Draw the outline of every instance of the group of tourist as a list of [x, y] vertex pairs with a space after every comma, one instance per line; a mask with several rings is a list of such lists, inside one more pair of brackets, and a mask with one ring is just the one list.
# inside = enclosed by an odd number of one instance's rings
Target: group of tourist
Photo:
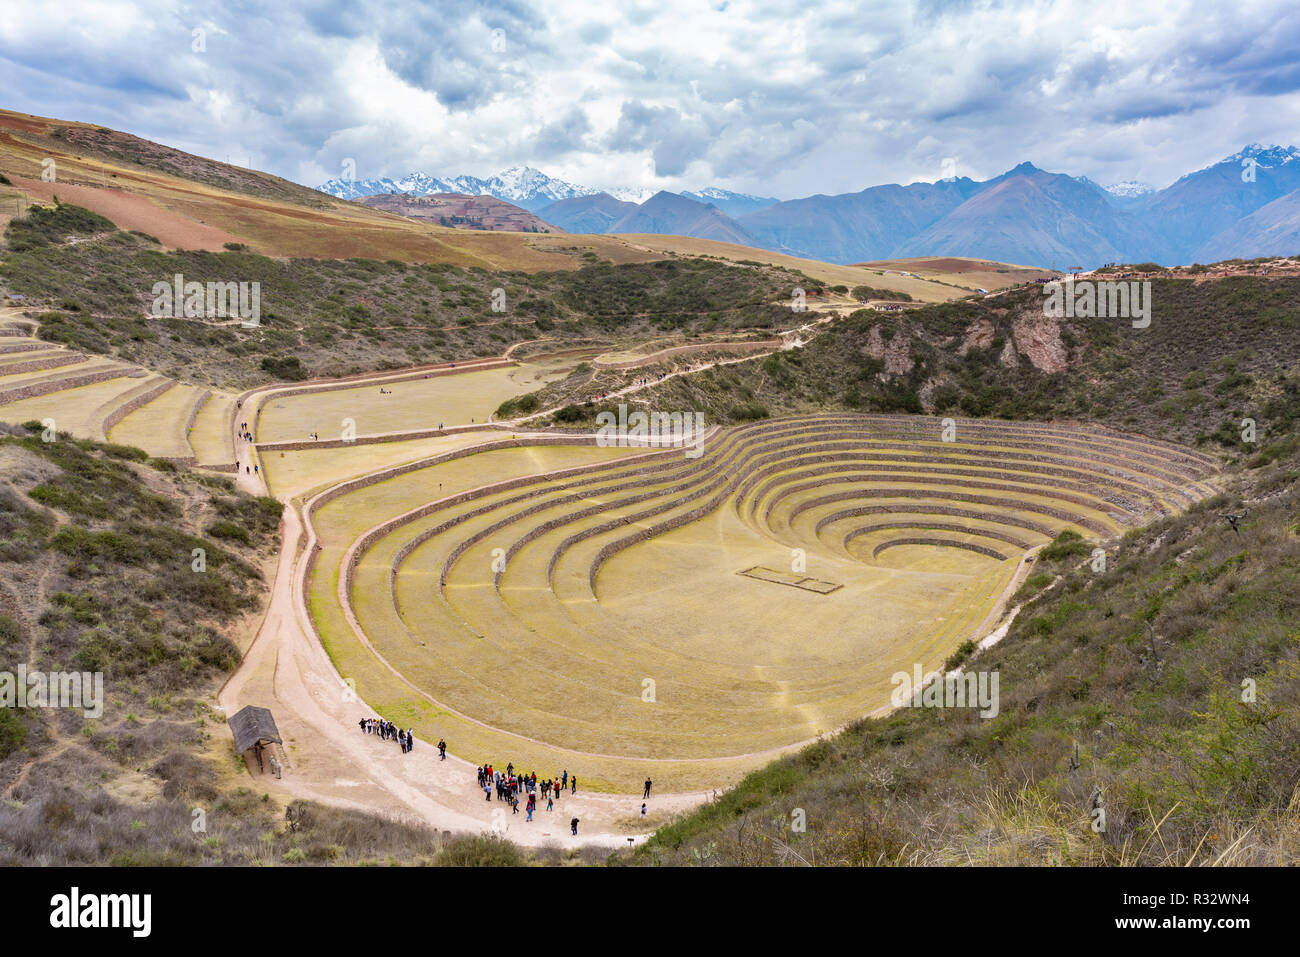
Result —
[[[650, 384], [653, 378], [648, 376], [634, 380], [634, 386], [646, 386]], [[667, 377], [667, 373], [660, 373], [653, 377], [654, 381], [662, 381]], [[602, 397], [605, 395], [602, 392]]]
[[[572, 775], [565, 769], [553, 778], [539, 779], [535, 771], [528, 774], [517, 773], [511, 761], [503, 771], [488, 763], [477, 768], [478, 786], [484, 791], [485, 801], [502, 800], [511, 806], [512, 814], [519, 814], [522, 806], [527, 821], [531, 822], [540, 802], [545, 800], [547, 812], [553, 811], [556, 800], [562, 797], [566, 789], [571, 795], [577, 792], [577, 775]], [[381, 740], [396, 740], [404, 754], [410, 753], [414, 744], [413, 728], [401, 729], [389, 720], [377, 718], [361, 718], [358, 723], [362, 733], [380, 736]], [[437, 745], [441, 761], [446, 759], [446, 741], [440, 739]], [[577, 835], [580, 819], [575, 816], [570, 821], [571, 834]], [[648, 777], [644, 784], [643, 798], [649, 799], [652, 783]], [[647, 806], [642, 802], [641, 815], [646, 816]]]
[[504, 771], [495, 768], [489, 763], [477, 768], [478, 785], [484, 792], [486, 801], [499, 800], [510, 804], [513, 814], [519, 813], [522, 795], [527, 821], [531, 821], [539, 800], [545, 800], [547, 811], [553, 810], [554, 802], [567, 789], [571, 795], [577, 792], [577, 775], [571, 776], [566, 769], [553, 778], [539, 780], [535, 771], [527, 775], [516, 774], [513, 763], [508, 763]]
[[[364, 718], [359, 720], [359, 725], [363, 733], [377, 735], [383, 740], [392, 740], [398, 742], [404, 755], [413, 749], [414, 740], [413, 729], [400, 729], [393, 723], [384, 719], [376, 718]], [[445, 743], [440, 742], [440, 748], [445, 759]]]
[[[358, 723], [363, 733], [377, 735], [383, 740], [393, 740], [399, 743], [403, 754], [408, 753], [413, 750], [414, 742], [414, 734], [411, 728], [401, 729], [392, 722], [379, 718], [362, 718]], [[441, 760], [445, 761], [447, 746], [445, 739], [440, 739], [437, 746]]]

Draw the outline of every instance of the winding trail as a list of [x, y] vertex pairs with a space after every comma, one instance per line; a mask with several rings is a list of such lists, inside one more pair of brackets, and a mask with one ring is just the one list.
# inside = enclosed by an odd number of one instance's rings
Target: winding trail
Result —
[[[711, 791], [651, 795], [648, 820], [640, 818], [640, 794], [565, 793], [551, 813], [540, 805], [531, 824], [522, 813], [512, 816], [503, 802], [485, 801], [475, 779], [475, 765], [454, 755], [456, 743], [452, 740], [446, 761], [440, 761], [434, 743], [419, 739], [410, 754], [359, 730], [358, 721], [376, 715], [340, 677], [309, 620], [305, 596], [308, 561], [318, 543], [298, 504], [285, 505], [281, 521], [281, 548], [265, 616], [238, 669], [217, 694], [219, 707], [228, 717], [249, 703], [271, 708], [283, 737], [286, 762], [283, 778], [258, 775], [257, 786], [284, 799], [303, 798], [380, 814], [450, 832], [498, 833], [523, 846], [547, 845], [617, 847], [644, 841], [657, 826], [709, 800]], [[238, 423], [254, 419], [261, 403], [280, 392], [303, 389], [303, 383], [258, 388], [243, 395], [231, 421], [232, 439], [240, 465], [236, 483], [251, 494], [269, 494], [263, 474], [244, 473], [258, 445], [241, 437]], [[382, 381], [410, 373], [410, 369], [311, 385], [326, 389]], [[828, 314], [782, 335], [784, 348], [797, 347], [815, 327], [832, 319]], [[1024, 563], [981, 628], [996, 622], [1028, 567]], [[519, 426], [537, 414], [488, 427], [478, 426], [486, 442], [499, 437], [501, 427]], [[762, 358], [752, 354], [670, 374], [675, 377], [709, 367]], [[578, 836], [571, 836], [567, 821], [576, 815], [581, 821]], [[624, 395], [663, 381], [630, 386], [611, 395]], [[799, 748], [805, 743], [772, 750], [771, 757]], [[653, 762], [647, 762], [647, 775], [653, 777]], [[872, 715], [888, 713], [888, 705]]]
[[[286, 798], [304, 798], [376, 813], [455, 832], [498, 833], [523, 846], [537, 846], [553, 842], [565, 847], [592, 844], [612, 848], [644, 840], [649, 834], [639, 820], [640, 796], [567, 791], [549, 814], [540, 805], [532, 824], [522, 814], [510, 816], [502, 802], [486, 802], [476, 784], [475, 765], [451, 754], [442, 762], [433, 743], [417, 739], [415, 750], [404, 756], [396, 745], [362, 733], [357, 722], [376, 715], [340, 678], [306, 618], [303, 601], [303, 564], [315, 544], [314, 533], [304, 534], [302, 519], [294, 508], [286, 507], [281, 521], [282, 547], [266, 616], [241, 665], [218, 694], [219, 707], [228, 717], [248, 703], [271, 708], [284, 741], [287, 760], [283, 779], [258, 775], [257, 786]], [[650, 809], [657, 823], [708, 800], [707, 792], [651, 796]], [[581, 821], [578, 837], [571, 836], [567, 821], [576, 815]]]

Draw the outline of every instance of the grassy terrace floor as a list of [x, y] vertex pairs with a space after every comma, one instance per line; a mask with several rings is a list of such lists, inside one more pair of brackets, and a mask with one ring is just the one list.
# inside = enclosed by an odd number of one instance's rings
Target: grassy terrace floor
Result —
[[[917, 417], [824, 416], [767, 422], [717, 434], [699, 459], [570, 445], [467, 453], [340, 496], [312, 515], [323, 546], [309, 590], [312, 615], [339, 670], [382, 713], [429, 739], [446, 736], [459, 756], [539, 768], [566, 767], [593, 788], [631, 791], [648, 772], [673, 791], [718, 786], [788, 747], [888, 704], [894, 672], [938, 668], [957, 646], [985, 628], [1028, 551], [1067, 529], [1101, 541], [1207, 496], [1212, 462], [1196, 453], [1088, 429], [964, 421], [958, 442], [942, 442], [935, 421]], [[801, 573], [840, 586], [824, 594], [740, 574], [756, 566]], [[357, 549], [357, 567], [340, 592], [341, 564], [360, 535], [384, 522], [391, 523]]]

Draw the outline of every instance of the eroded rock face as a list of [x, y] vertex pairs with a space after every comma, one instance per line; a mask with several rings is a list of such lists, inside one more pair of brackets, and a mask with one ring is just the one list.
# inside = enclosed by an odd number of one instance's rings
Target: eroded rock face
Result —
[[1034, 312], [1018, 315], [1013, 322], [1013, 339], [1017, 351], [1029, 359], [1035, 368], [1048, 373], [1061, 372], [1068, 368], [1068, 351], [1061, 338], [1061, 326], [1059, 321]]
[[972, 349], [986, 349], [993, 344], [996, 334], [994, 325], [989, 319], [977, 319], [966, 328], [962, 344], [959, 350], [960, 355], [964, 356]]
[[914, 362], [911, 352], [910, 337], [897, 333], [887, 346], [884, 359], [886, 372], [891, 375], [904, 375], [912, 371]]
[[1006, 341], [999, 358], [999, 361], [1002, 366], [1009, 368], [1013, 368], [1019, 365], [1019, 356], [1016, 349], [1014, 338]]
[[886, 347], [879, 326], [874, 326], [869, 330], [866, 352], [871, 358], [879, 360], [885, 357]]
[[879, 326], [873, 326], [870, 331], [865, 349], [866, 354], [875, 360], [884, 360], [884, 375], [905, 375], [913, 369], [914, 361], [911, 352], [911, 341], [909, 336], [897, 330], [892, 338], [887, 343]]
[[936, 407], [934, 399], [934, 394], [938, 387], [944, 384], [942, 379], [932, 378], [926, 380], [918, 391], [918, 397], [923, 410], [927, 414], [932, 414], [936, 411]]

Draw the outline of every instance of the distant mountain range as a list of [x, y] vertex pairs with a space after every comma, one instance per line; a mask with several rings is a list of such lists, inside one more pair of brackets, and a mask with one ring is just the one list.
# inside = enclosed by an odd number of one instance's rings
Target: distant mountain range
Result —
[[[602, 189], [577, 185], [550, 176], [532, 167], [513, 167], [486, 179], [465, 175], [442, 179], [420, 172], [413, 172], [399, 179], [384, 178], [363, 180], [335, 178], [317, 187], [319, 191], [344, 199], [353, 199], [380, 194], [403, 193], [419, 196], [438, 194], [457, 194], [471, 196], [491, 195], [533, 213], [557, 201], [580, 197], [607, 195], [619, 201], [636, 205], [644, 202], [655, 194], [654, 190], [633, 187]], [[713, 204], [730, 216], [743, 215], [776, 203], [777, 199], [752, 196], [714, 187], [697, 192], [683, 192], [687, 198], [702, 204]]]
[[1104, 187], [1087, 178], [1046, 172], [1027, 162], [984, 182], [955, 177], [932, 183], [875, 186], [853, 193], [779, 201], [712, 187], [698, 192], [646, 194], [634, 189], [601, 190], [567, 183], [528, 167], [513, 168], [487, 180], [465, 177], [441, 180], [416, 172], [400, 180], [331, 181], [318, 188], [343, 199], [383, 193], [491, 195], [516, 205], [569, 233], [660, 233], [720, 240], [835, 263], [934, 255], [965, 256], [1031, 265], [1091, 268], [1107, 262], [1154, 261], [1171, 265], [1229, 258], [1300, 254], [1300, 149], [1251, 145], [1218, 163], [1189, 174], [1161, 190], [1131, 180]]

